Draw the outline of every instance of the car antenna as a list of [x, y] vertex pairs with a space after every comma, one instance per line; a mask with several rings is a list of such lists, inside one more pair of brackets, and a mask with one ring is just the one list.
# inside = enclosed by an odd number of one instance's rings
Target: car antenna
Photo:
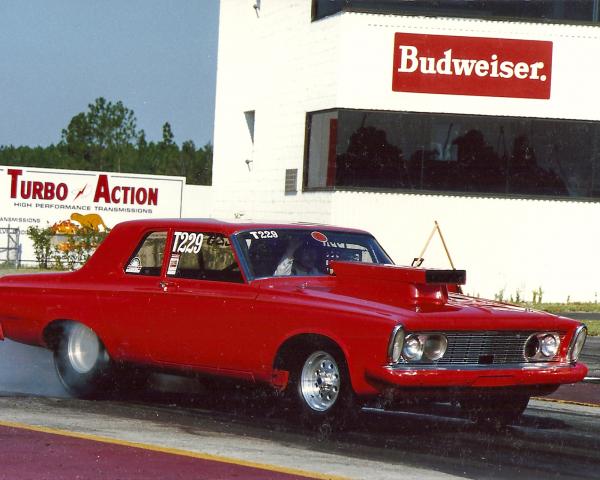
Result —
[[410, 266], [419, 267], [423, 264], [424, 260], [424, 255], [436, 231], [439, 235], [444, 249], [450, 264], [453, 270], [457, 270], [454, 264], [440, 227], [438, 222], [434, 220], [434, 226], [419, 256], [414, 258]]
[[[434, 222], [434, 226], [419, 256], [414, 258], [411, 264], [412, 267], [419, 267], [423, 264], [424, 260], [424, 255], [432, 239], [436, 232], [438, 233], [442, 243], [444, 249], [452, 269], [457, 270], [454, 264], [440, 227], [436, 219]], [[462, 289], [459, 284], [457, 286], [459, 293], [462, 293]]]

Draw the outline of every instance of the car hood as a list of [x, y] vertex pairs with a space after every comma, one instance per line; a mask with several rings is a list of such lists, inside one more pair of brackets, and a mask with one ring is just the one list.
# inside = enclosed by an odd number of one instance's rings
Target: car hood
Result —
[[346, 262], [330, 262], [335, 275], [319, 277], [276, 277], [256, 281], [262, 292], [274, 295], [294, 296], [294, 301], [333, 310], [351, 310], [368, 316], [387, 317], [396, 322], [401, 322], [409, 329], [480, 330], [548, 330], [567, 331], [579, 322], [528, 308], [467, 296], [460, 293], [458, 285], [447, 281], [457, 280], [464, 284], [464, 271], [431, 270], [385, 265], [375, 265]]

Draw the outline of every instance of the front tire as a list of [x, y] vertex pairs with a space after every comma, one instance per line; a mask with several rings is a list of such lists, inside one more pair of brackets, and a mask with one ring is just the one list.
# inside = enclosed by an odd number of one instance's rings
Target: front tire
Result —
[[355, 395], [352, 389], [347, 367], [344, 357], [336, 349], [324, 347], [320, 348], [305, 349], [298, 357], [294, 367], [291, 372], [290, 382], [287, 390], [292, 401], [299, 411], [302, 422], [312, 427], [334, 430], [342, 428], [345, 423], [354, 418], [358, 410]]
[[80, 323], [66, 323], [56, 349], [54, 351], [54, 364], [59, 377], [66, 390], [73, 396], [81, 398], [90, 398], [98, 396], [104, 389], [108, 382], [112, 368], [111, 360], [104, 346], [92, 329]]

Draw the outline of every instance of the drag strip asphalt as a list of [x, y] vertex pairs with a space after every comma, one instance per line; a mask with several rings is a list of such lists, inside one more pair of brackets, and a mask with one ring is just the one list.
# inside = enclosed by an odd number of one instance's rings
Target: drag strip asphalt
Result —
[[271, 479], [276, 480], [295, 480], [311, 478], [337, 478], [330, 476], [319, 476], [302, 472], [294, 472], [272, 466], [258, 465], [184, 451], [151, 446], [59, 430], [5, 422], [0, 422], [0, 440], [3, 446], [3, 460], [0, 475], [1, 479], [40, 480], [47, 478], [53, 480], [88, 479], [141, 479], [145, 480], [162, 479], [197, 479], [200, 473], [203, 478], [224, 479], [235, 478], [253, 480]]
[[[457, 410], [447, 405], [421, 413], [393, 412], [365, 409], [355, 424], [348, 425], [346, 430], [325, 435], [303, 427], [293, 418], [289, 418], [267, 400], [250, 396], [245, 392], [228, 392], [221, 398], [217, 398], [213, 395], [192, 396], [180, 395], [146, 395], [126, 401], [91, 401], [38, 397], [0, 397], [0, 425], [55, 431], [82, 438], [192, 456], [265, 469], [270, 472], [306, 475], [310, 478], [401, 479], [483, 478], [496, 479], [535, 478], [596, 478], [600, 462], [600, 417], [598, 408], [533, 400], [519, 423], [499, 430], [479, 427], [461, 417]], [[199, 469], [199, 478], [212, 478]], [[22, 463], [26, 475], [30, 466]], [[78, 478], [99, 478], [85, 475]]]
[[[353, 459], [347, 455], [345, 448], [340, 450], [329, 440], [319, 440], [312, 431], [298, 431], [284, 420], [270, 418], [269, 409], [258, 410], [258, 415], [223, 412], [185, 405], [155, 403], [100, 401], [86, 401], [70, 399], [53, 399], [41, 397], [0, 397], [0, 425], [16, 429], [30, 429], [43, 433], [54, 432], [99, 444], [108, 443], [166, 453], [172, 453], [226, 464], [263, 469], [263, 478], [359, 478], [387, 479], [398, 478], [398, 465], [366, 458]], [[402, 479], [441, 479], [462, 478], [405, 464], [402, 468]], [[197, 478], [213, 478], [198, 465]], [[83, 469], [81, 478], [98, 479]], [[30, 465], [21, 463], [25, 476], [30, 470]], [[236, 409], [242, 406], [243, 400], [235, 399]], [[4, 460], [13, 453], [10, 449], [3, 454]], [[255, 478], [242, 475], [234, 478]], [[274, 473], [289, 475], [275, 477]], [[189, 398], [186, 402], [197, 403]], [[161, 478], [179, 478], [173, 476]]]
[[[69, 398], [56, 376], [49, 351], [7, 341], [0, 344], [0, 438], [3, 446], [15, 446], [2, 452], [2, 461], [22, 469], [19, 473], [0, 467], [0, 479], [137, 478], [135, 471], [144, 472], [143, 458], [151, 465], [162, 455], [167, 455], [166, 463], [172, 462], [172, 474], [158, 478], [282, 478], [270, 475], [304, 476], [308, 478], [411, 479], [489, 478], [513, 480], [517, 478], [597, 478], [600, 467], [600, 407], [594, 406], [600, 397], [600, 384], [587, 384], [561, 387], [549, 400], [532, 400], [520, 423], [500, 430], [484, 429], [462, 418], [459, 410], [451, 405], [439, 405], [432, 409], [413, 412], [390, 412], [365, 408], [357, 422], [331, 434], [306, 428], [282, 410], [277, 399], [266, 397], [259, 392], [235, 388], [221, 388], [215, 384], [203, 385], [191, 380], [170, 376], [157, 376], [151, 387], [145, 391], [110, 400], [86, 401]], [[116, 459], [132, 458], [118, 471], [105, 468], [104, 460], [112, 457]], [[191, 460], [198, 477], [175, 476], [180, 472], [184, 475]], [[67, 471], [79, 472], [79, 476], [60, 476]], [[259, 469], [263, 476], [253, 477], [253, 469]], [[52, 458], [52, 450], [63, 452]], [[181, 469], [174, 465], [183, 461]]]

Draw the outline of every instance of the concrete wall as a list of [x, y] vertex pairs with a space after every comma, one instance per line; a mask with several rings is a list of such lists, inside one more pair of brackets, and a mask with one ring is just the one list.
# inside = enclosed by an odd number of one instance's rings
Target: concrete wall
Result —
[[[596, 273], [600, 267], [600, 257], [597, 240], [600, 236], [600, 223], [593, 221], [599, 215], [598, 204], [536, 200], [514, 200], [474, 197], [336, 192], [333, 196], [332, 223], [363, 228], [374, 233], [397, 264], [408, 264], [419, 255], [434, 225], [434, 220], [438, 220], [456, 267], [467, 269], [467, 292], [489, 298], [503, 290], [505, 299], [519, 291], [521, 297], [532, 300], [532, 290], [543, 289], [543, 299], [550, 301], [583, 300], [594, 301], [600, 289]], [[424, 266], [448, 268], [449, 264], [439, 237], [435, 236], [426, 252]]]
[[211, 186], [191, 185], [186, 184], [183, 189], [182, 202], [182, 218], [214, 218], [213, 211], [213, 196]]
[[[600, 111], [593, 100], [597, 97], [597, 79], [600, 74], [600, 64], [594, 61], [600, 48], [600, 28], [596, 26], [539, 24], [468, 19], [431, 18], [365, 14], [348, 12], [340, 16], [341, 46], [339, 61], [340, 79], [337, 92], [338, 107], [399, 111], [462, 113], [480, 115], [497, 115], [600, 120]], [[547, 100], [497, 97], [427, 94], [395, 92], [391, 89], [394, 36], [396, 32], [438, 35], [553, 41], [553, 57], [551, 98]]]
[[[314, 195], [310, 197], [284, 195], [285, 169], [299, 169], [298, 189], [301, 187], [306, 119], [306, 112], [330, 107], [336, 104], [337, 75], [340, 34], [338, 17], [315, 23], [310, 22], [311, 2], [303, 0], [262, 2], [258, 17], [252, 7], [254, 2], [235, 0], [221, 1], [215, 125], [213, 182], [216, 197], [215, 210], [219, 216], [228, 217], [243, 215], [244, 218], [288, 219], [291, 212], [306, 220], [330, 222], [330, 200], [329, 195]], [[251, 140], [244, 112], [256, 110], [254, 145]]]

